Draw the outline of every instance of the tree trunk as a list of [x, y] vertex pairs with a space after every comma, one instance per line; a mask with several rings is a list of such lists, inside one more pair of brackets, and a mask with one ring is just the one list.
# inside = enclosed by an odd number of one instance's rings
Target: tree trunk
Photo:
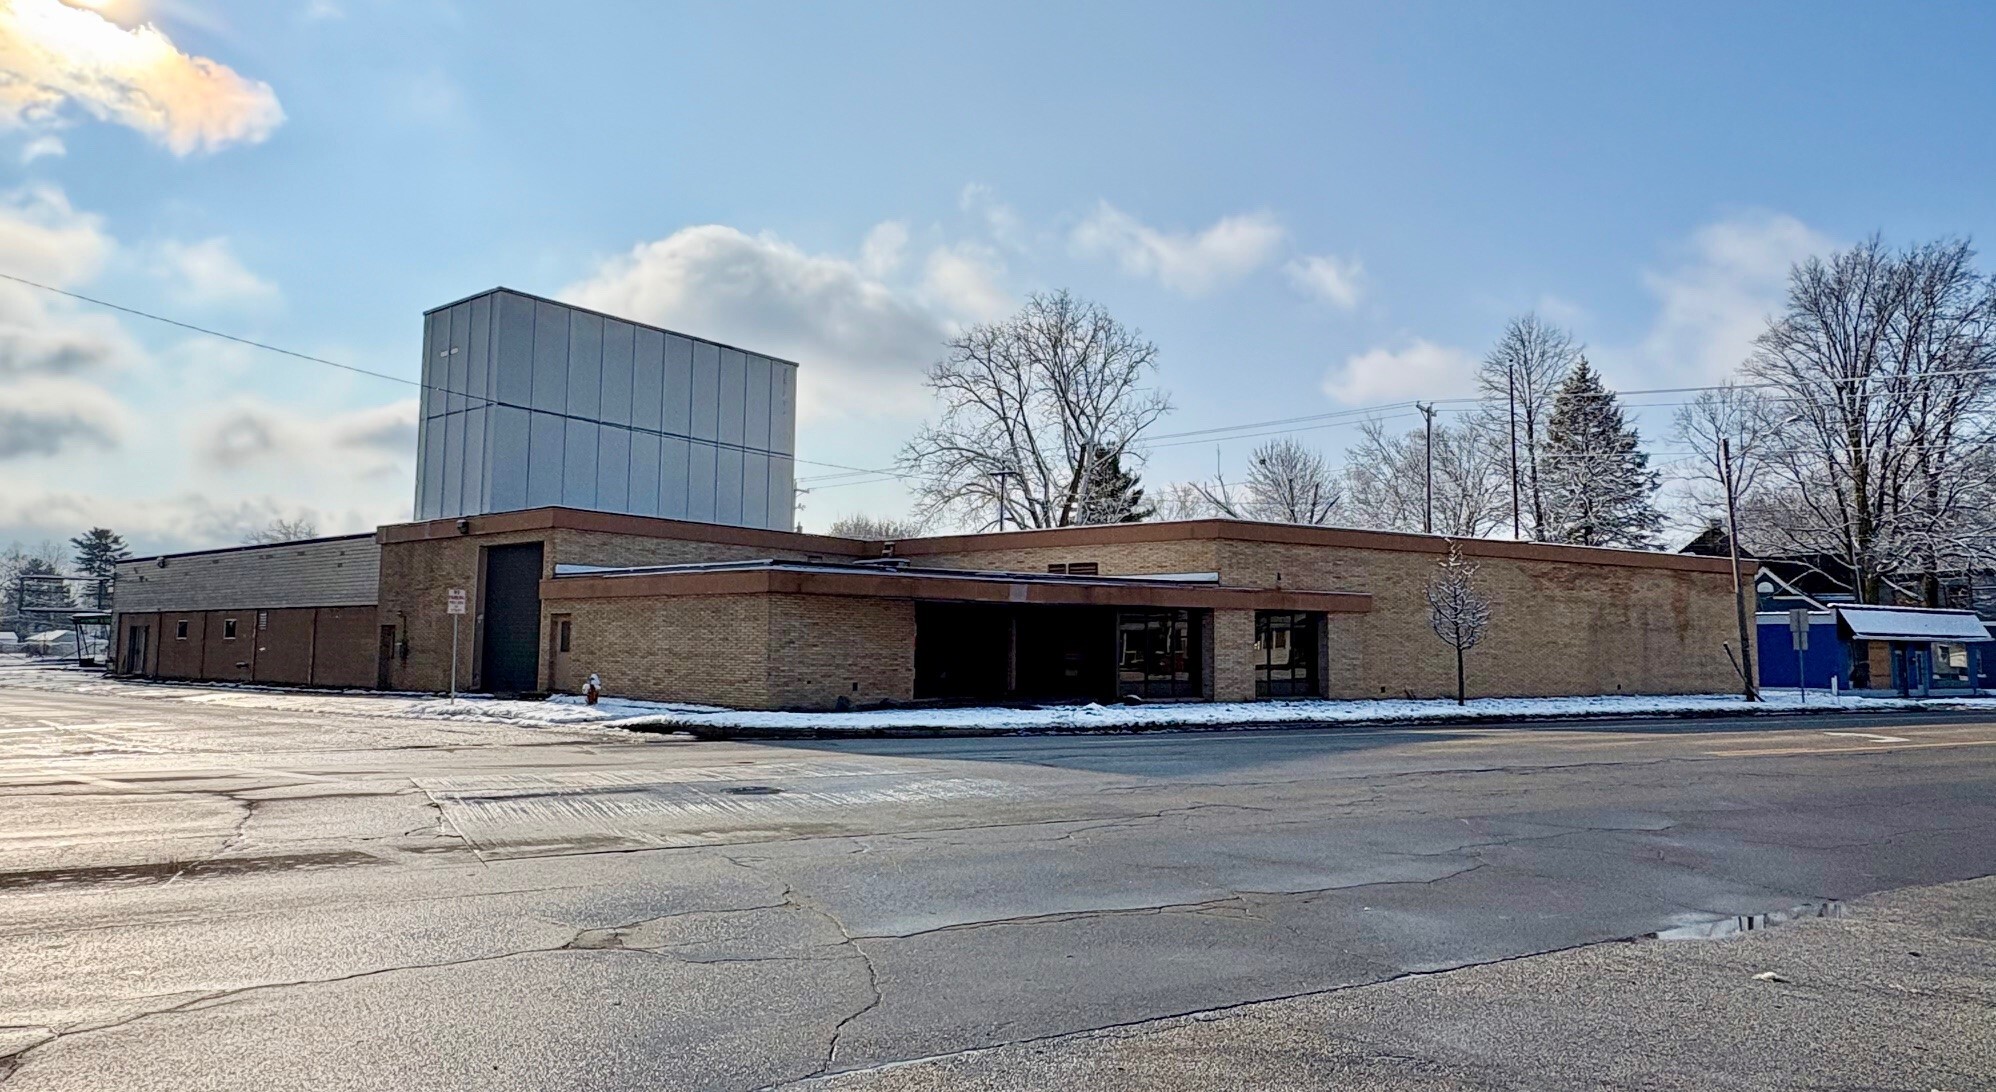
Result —
[[1466, 704], [1466, 694], [1464, 656], [1464, 651], [1459, 645], [1456, 649], [1457, 685], [1457, 698], [1459, 706]]

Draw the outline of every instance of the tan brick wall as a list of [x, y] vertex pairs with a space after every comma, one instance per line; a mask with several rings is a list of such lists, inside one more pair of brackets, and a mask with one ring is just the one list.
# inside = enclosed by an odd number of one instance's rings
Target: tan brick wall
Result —
[[[475, 607], [463, 620], [459, 644], [459, 685], [468, 689], [482, 684], [478, 678], [481, 595], [479, 552], [482, 548], [537, 541], [544, 542], [543, 577], [551, 577], [557, 564], [620, 566], [662, 565], [822, 556], [801, 551], [556, 528], [384, 544], [381, 553], [380, 625], [397, 625], [399, 638], [408, 640], [409, 656], [393, 665], [392, 686], [401, 689], [441, 691], [447, 686], [449, 674], [450, 620], [445, 610], [445, 592], [450, 587], [464, 587]], [[547, 656], [549, 605], [542, 604], [541, 636], [543, 685], [551, 686]]]
[[[1478, 558], [1479, 582], [1492, 606], [1492, 623], [1467, 660], [1471, 696], [1536, 696], [1576, 694], [1726, 692], [1738, 684], [1722, 643], [1737, 640], [1729, 578], [1723, 573], [1500, 558]], [[1453, 696], [1454, 654], [1430, 630], [1424, 591], [1439, 559], [1433, 554], [1229, 541], [1223, 545], [1220, 570], [1225, 583], [1330, 590], [1365, 590], [1375, 597], [1371, 613], [1332, 620], [1330, 695], [1334, 697]]]
[[553, 680], [554, 688], [574, 693], [592, 672], [600, 677], [606, 696], [754, 708], [771, 706], [768, 677], [770, 603], [765, 596], [702, 596], [698, 597], [567, 600], [557, 613], [571, 616], [571, 647], [562, 676]]
[[773, 704], [788, 708], [829, 709], [841, 696], [857, 704], [910, 700], [914, 689], [915, 607], [912, 601], [819, 596], [772, 596], [769, 638], [769, 685]]
[[[392, 689], [442, 691], [448, 687], [452, 622], [446, 610], [446, 592], [453, 587], [465, 588], [474, 611], [461, 619], [458, 678], [462, 689], [477, 688], [479, 613], [483, 604], [480, 580], [480, 548], [545, 540], [551, 531], [527, 531], [383, 544], [381, 551], [381, 576], [378, 625], [396, 625], [398, 640], [407, 641], [407, 657], [395, 660], [389, 676]], [[544, 575], [551, 572], [552, 549], [544, 552]]]
[[1215, 610], [1210, 613], [1210, 623], [1213, 629], [1211, 673], [1213, 701], [1247, 701], [1255, 698], [1255, 612], [1251, 610]]
[[1044, 572], [1051, 563], [1096, 562], [1102, 575], [1130, 575], [1216, 571], [1219, 541], [1209, 539], [1109, 545], [980, 550], [910, 557], [910, 564], [920, 567], [1031, 572]]

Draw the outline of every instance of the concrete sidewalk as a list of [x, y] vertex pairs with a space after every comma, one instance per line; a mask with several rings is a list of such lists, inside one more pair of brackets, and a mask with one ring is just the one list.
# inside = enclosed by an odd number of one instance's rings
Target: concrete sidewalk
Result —
[[1650, 940], [1605, 944], [1102, 1031], [1022, 1043], [787, 1086], [856, 1092], [997, 1092], [1001, 1090], [1326, 1090], [1859, 1089], [1962, 1092], [1996, 1089], [1996, 877], [1872, 896], [1842, 907], [1842, 917], [1797, 921], [1718, 940]]

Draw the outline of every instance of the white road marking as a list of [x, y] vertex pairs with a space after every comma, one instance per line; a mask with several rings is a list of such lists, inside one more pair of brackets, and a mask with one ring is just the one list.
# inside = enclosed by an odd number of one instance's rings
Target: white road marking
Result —
[[1821, 734], [1829, 735], [1861, 738], [1880, 743], [1894, 743], [1911, 742], [1907, 738], [1888, 735], [1851, 731], [1825, 731]]

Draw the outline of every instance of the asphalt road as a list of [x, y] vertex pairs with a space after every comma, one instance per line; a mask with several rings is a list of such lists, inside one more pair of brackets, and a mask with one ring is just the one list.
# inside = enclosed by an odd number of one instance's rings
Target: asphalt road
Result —
[[[85, 695], [0, 688], [0, 1056], [6, 1089], [756, 1089], [844, 1072], [838, 1083], [901, 1080], [887, 1064], [938, 1056], [1002, 1059], [1068, 1035], [1189, 1014], [1243, 1015], [1242, 1004], [1376, 991], [1577, 957], [1572, 950], [1667, 929], [1996, 874], [1996, 722], [1974, 715], [1121, 736], [756, 744], [253, 710], [119, 689]], [[1960, 1088], [1980, 1042], [1937, 1032], [1930, 1065], [1866, 1087]], [[1508, 1043], [1550, 1041], [1524, 1026]]]

